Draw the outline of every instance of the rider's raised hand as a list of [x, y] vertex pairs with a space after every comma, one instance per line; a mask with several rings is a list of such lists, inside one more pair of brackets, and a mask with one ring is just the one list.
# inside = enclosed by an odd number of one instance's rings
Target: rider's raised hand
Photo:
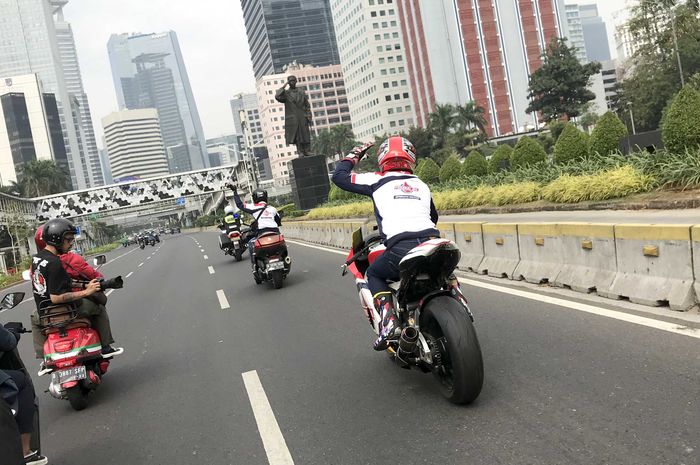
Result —
[[361, 160], [369, 149], [374, 146], [374, 142], [370, 142], [354, 147], [344, 159], [351, 161], [355, 165]]

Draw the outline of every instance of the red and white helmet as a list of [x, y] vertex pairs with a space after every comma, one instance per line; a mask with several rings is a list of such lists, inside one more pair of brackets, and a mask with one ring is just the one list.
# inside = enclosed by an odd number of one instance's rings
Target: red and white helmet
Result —
[[377, 151], [379, 168], [382, 173], [389, 171], [406, 171], [413, 172], [416, 164], [416, 151], [414, 145], [406, 138], [399, 136], [392, 136], [383, 142]]

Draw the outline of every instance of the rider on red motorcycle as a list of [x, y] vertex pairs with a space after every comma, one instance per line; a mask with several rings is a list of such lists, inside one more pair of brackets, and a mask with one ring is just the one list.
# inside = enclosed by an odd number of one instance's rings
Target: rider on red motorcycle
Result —
[[31, 271], [33, 290], [37, 310], [53, 305], [70, 304], [77, 306], [79, 314], [90, 318], [93, 328], [99, 333], [102, 346], [102, 355], [121, 353], [123, 349], [110, 346], [113, 342], [109, 320], [104, 307], [86, 299], [101, 290], [101, 284], [95, 279], [91, 279], [89, 283], [84, 290], [74, 290], [69, 276], [64, 265], [59, 257], [69, 252], [75, 239], [76, 229], [68, 220], [59, 218], [48, 221], [43, 227], [41, 238], [46, 245], [44, 249], [38, 251], [32, 259]]
[[255, 269], [255, 265], [254, 248], [255, 238], [266, 232], [273, 232], [279, 234], [279, 228], [282, 224], [281, 218], [275, 208], [267, 204], [268, 194], [266, 190], [262, 189], [256, 189], [252, 194], [253, 203], [244, 204], [238, 193], [236, 186], [230, 185], [234, 195], [234, 202], [239, 209], [249, 214], [255, 219], [251, 225], [248, 240], [248, 244], [249, 252], [253, 269]]
[[438, 220], [438, 214], [431, 197], [430, 188], [413, 174], [416, 162], [415, 148], [411, 142], [401, 136], [393, 136], [386, 140], [377, 151], [380, 172], [356, 174], [351, 171], [373, 145], [369, 143], [356, 147], [342, 160], [338, 163], [332, 177], [333, 182], [340, 188], [347, 191], [372, 197], [377, 224], [387, 250], [367, 270], [367, 284], [374, 298], [374, 304], [382, 319], [382, 329], [374, 344], [375, 350], [386, 350], [388, 339], [399, 336], [395, 334], [397, 324], [393, 300], [387, 280], [399, 280], [399, 263], [408, 252], [419, 244], [432, 238], [439, 237], [439, 232], [435, 227]]

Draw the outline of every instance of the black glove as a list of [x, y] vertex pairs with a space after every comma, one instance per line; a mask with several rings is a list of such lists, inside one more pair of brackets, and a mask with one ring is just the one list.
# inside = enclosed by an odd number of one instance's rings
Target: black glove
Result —
[[22, 332], [24, 332], [24, 327], [22, 323], [20, 322], [9, 322], [4, 325], [5, 329], [6, 329], [13, 334], [18, 342], [19, 342], [21, 335]]
[[350, 152], [344, 159], [351, 161], [355, 165], [361, 160], [369, 149], [374, 146], [374, 142], [370, 142], [362, 145], [357, 146], [353, 148]]

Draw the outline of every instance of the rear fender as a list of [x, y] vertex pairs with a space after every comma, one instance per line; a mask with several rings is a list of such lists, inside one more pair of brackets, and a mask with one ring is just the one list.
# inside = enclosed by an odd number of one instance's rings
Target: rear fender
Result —
[[419, 313], [417, 317], [420, 321], [420, 317], [430, 301], [435, 298], [439, 296], [448, 296], [453, 298], [460, 303], [466, 314], [470, 319], [473, 323], [474, 319], [473, 316], [465, 300], [461, 294], [461, 292], [459, 293], [453, 288], [447, 290], [440, 290], [434, 291], [430, 293], [423, 297], [419, 303]]

